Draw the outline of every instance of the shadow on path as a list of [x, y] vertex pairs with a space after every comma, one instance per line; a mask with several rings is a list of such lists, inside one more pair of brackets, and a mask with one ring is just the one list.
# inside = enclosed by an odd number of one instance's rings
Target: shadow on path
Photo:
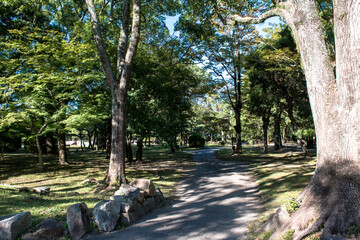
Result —
[[126, 229], [96, 236], [88, 236], [86, 240], [115, 239], [184, 239], [245, 239], [244, 235], [248, 224], [256, 218], [261, 208], [260, 198], [255, 180], [248, 172], [248, 166], [238, 162], [225, 162], [216, 159], [214, 155], [216, 148], [193, 151], [196, 169], [188, 178], [179, 183], [178, 188], [178, 200], [171, 206], [156, 210], [134, 225], [131, 226]]

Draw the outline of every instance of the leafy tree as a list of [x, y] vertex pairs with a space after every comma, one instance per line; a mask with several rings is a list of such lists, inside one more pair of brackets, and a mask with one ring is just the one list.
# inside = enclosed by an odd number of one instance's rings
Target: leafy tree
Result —
[[47, 30], [23, 28], [24, 29], [10, 30], [2, 45], [4, 50], [1, 59], [5, 72], [10, 72], [12, 68], [16, 68], [16, 74], [6, 75], [0, 79], [2, 88], [11, 98], [11, 106], [6, 116], [4, 116], [3, 121], [13, 121], [21, 123], [25, 126], [29, 126], [36, 139], [39, 157], [39, 170], [43, 171], [42, 152], [39, 138], [43, 133], [50, 124], [58, 131], [59, 157], [60, 164], [66, 164], [65, 126], [63, 122], [67, 117], [68, 103], [73, 100], [83, 80], [93, 76], [89, 67], [93, 64], [92, 60], [88, 58], [91, 51], [86, 50], [90, 46], [74, 41], [68, 42], [64, 40], [62, 34], [54, 30]]

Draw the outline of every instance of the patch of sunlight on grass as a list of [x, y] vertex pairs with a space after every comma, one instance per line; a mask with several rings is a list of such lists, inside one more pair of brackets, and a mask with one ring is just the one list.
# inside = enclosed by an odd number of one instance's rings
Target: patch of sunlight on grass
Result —
[[[44, 157], [45, 167], [45, 172], [41, 173], [37, 173], [37, 157], [31, 154], [20, 153], [10, 154], [5, 154], [5, 160], [0, 163], [0, 184], [23, 186], [31, 188], [42, 186], [48, 186], [52, 189], [50, 195], [41, 195], [31, 192], [18, 192], [15, 188], [0, 185], [0, 216], [12, 214], [24, 211], [30, 211], [33, 217], [33, 225], [38, 223], [47, 218], [53, 218], [66, 223], [66, 211], [68, 206], [76, 203], [85, 202], [89, 208], [91, 213], [93, 208], [99, 201], [108, 199], [117, 190], [103, 191], [103, 185], [84, 183], [86, 179], [93, 178], [101, 182], [104, 178], [105, 172], [108, 167], [108, 161], [105, 157], [104, 153], [88, 150], [82, 151], [79, 149], [70, 148], [69, 155], [69, 162], [72, 164], [65, 166], [59, 166], [56, 155], [47, 155]], [[177, 183], [191, 171], [193, 170], [195, 165], [191, 158], [192, 154], [184, 152], [171, 153], [170, 149], [162, 146], [144, 147], [143, 153], [144, 157], [143, 162], [129, 165], [127, 163], [126, 169], [127, 179], [130, 181], [136, 178], [148, 178], [153, 180], [155, 185], [161, 189], [165, 197], [172, 199], [175, 192], [174, 190]]]

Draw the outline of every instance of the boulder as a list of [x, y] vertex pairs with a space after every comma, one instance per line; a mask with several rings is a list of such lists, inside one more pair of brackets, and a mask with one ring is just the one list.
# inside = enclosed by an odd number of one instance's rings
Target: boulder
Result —
[[145, 191], [146, 195], [147, 196], [151, 196], [151, 197], [155, 196], [156, 191], [153, 182], [149, 179], [134, 179], [134, 180], [130, 182], [130, 185], [136, 187]]
[[144, 208], [140, 207], [142, 208], [137, 209], [137, 211], [122, 213], [121, 214], [121, 222], [128, 226], [133, 224], [134, 223], [138, 221], [146, 215]]
[[143, 203], [143, 206], [146, 214], [149, 213], [155, 209], [157, 205], [156, 204], [155, 197], [149, 197], [151, 198], [147, 198]]
[[81, 238], [85, 234], [90, 231], [90, 220], [89, 211], [85, 203], [80, 203], [72, 205], [67, 209], [67, 219], [68, 229], [70, 233], [71, 236], [76, 240]]
[[97, 204], [94, 208], [93, 214], [95, 222], [99, 228], [100, 233], [101, 232], [109, 232], [114, 230], [115, 229], [119, 219], [120, 215], [120, 205], [115, 201], [110, 201], [102, 201]]
[[158, 206], [162, 203], [166, 203], [166, 199], [164, 197], [160, 189], [161, 188], [157, 188], [156, 190], [155, 199], [156, 206]]
[[22, 238], [24, 240], [49, 240], [56, 239], [60, 238], [64, 236], [64, 228], [63, 224], [55, 220], [51, 219], [47, 219], [42, 222], [31, 229], [29, 233], [25, 234]]
[[122, 184], [119, 189], [119, 190], [115, 192], [114, 196], [123, 196], [127, 198], [131, 201], [137, 200], [140, 202], [142, 202], [143, 201], [146, 194], [144, 190], [142, 190], [139, 188], [126, 184]]
[[17, 214], [5, 216], [0, 217], [0, 239], [16, 239], [19, 233], [23, 231], [25, 229], [31, 226], [32, 222], [31, 212], [23, 212]]

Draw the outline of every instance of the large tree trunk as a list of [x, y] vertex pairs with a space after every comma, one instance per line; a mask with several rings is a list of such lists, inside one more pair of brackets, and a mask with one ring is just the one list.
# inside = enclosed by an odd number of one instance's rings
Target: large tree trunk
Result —
[[68, 164], [67, 157], [66, 140], [66, 134], [64, 130], [65, 127], [62, 123], [58, 129], [58, 145], [59, 159], [59, 163], [60, 165], [64, 165]]
[[[294, 230], [293, 239], [301, 239], [310, 233], [320, 230], [324, 226], [322, 239], [339, 239], [337, 234], [344, 234], [352, 226], [360, 226], [360, 168], [359, 164], [360, 154], [360, 29], [360, 0], [334, 0], [334, 24], [336, 48], [336, 78], [328, 55], [320, 20], [314, 0], [289, 0], [280, 4], [284, 6], [263, 15], [259, 21], [274, 15], [280, 15], [291, 27], [297, 43], [306, 77], [309, 96], [316, 130], [317, 144], [317, 163], [314, 175], [310, 183], [300, 195], [302, 202], [301, 206], [273, 235], [270, 239], [278, 239], [291, 228]], [[237, 18], [243, 22], [259, 22], [251, 18]]]
[[109, 184], [109, 186], [117, 185], [120, 183], [126, 183], [125, 172], [125, 157], [126, 151], [124, 147], [126, 143], [125, 139], [126, 133], [125, 113], [125, 109], [124, 103], [120, 105], [121, 101], [116, 101], [118, 100], [113, 98], [112, 111], [113, 115], [112, 120], [112, 127], [111, 148], [110, 161], [108, 173], [106, 180]]

